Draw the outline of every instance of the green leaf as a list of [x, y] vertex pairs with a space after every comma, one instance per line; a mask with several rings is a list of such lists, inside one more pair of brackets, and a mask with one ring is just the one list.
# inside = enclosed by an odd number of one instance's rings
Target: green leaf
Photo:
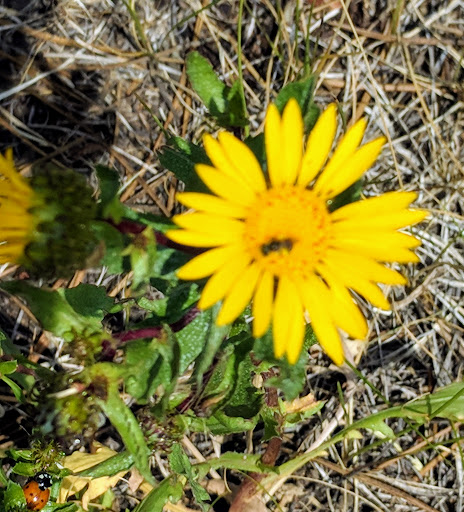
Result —
[[206, 338], [209, 334], [212, 328], [211, 321], [211, 315], [207, 312], [202, 312], [183, 329], [179, 331], [175, 334], [180, 349], [179, 372], [181, 375], [187, 368], [202, 352], [204, 348]]
[[262, 441], [267, 441], [274, 437], [278, 437], [280, 435], [279, 428], [279, 423], [276, 418], [276, 409], [264, 405], [260, 412], [260, 417], [264, 424], [264, 433]]
[[67, 340], [73, 339], [75, 335], [89, 335], [101, 331], [101, 322], [105, 313], [113, 303], [113, 299], [107, 297], [104, 287], [99, 287], [87, 284], [81, 284], [76, 288], [53, 291], [48, 289], [42, 289], [36, 288], [22, 281], [11, 281], [0, 284], [0, 288], [14, 295], [18, 295], [26, 301], [32, 312], [39, 321], [44, 329]]
[[119, 176], [116, 170], [102, 165], [97, 165], [95, 168], [99, 184], [100, 194], [99, 208], [100, 212], [99, 216], [102, 218], [109, 218], [118, 223], [124, 215], [126, 207], [120, 203], [118, 195], [119, 185], [120, 187]]
[[174, 476], [165, 479], [145, 497], [145, 498], [136, 508], [134, 512], [162, 512], [164, 507], [167, 502], [176, 503], [180, 500], [183, 494], [183, 489], [187, 479], [184, 477], [178, 477]]
[[15, 372], [18, 366], [17, 361], [2, 361], [4, 362], [0, 362], [0, 376], [5, 375], [7, 375]]
[[184, 182], [186, 191], [204, 192], [208, 192], [207, 188], [195, 172], [195, 165], [199, 163], [207, 164], [211, 163], [206, 154], [204, 149], [179, 137], [174, 137], [168, 140], [168, 146], [163, 147], [159, 155], [160, 162], [162, 166], [169, 170], [179, 179]]
[[26, 500], [21, 486], [15, 483], [10, 481], [4, 493], [3, 498], [3, 504], [5, 512], [14, 512], [18, 510], [26, 510]]
[[17, 462], [12, 469], [13, 473], [24, 476], [31, 477], [35, 475], [40, 471], [41, 467], [40, 462]]
[[266, 385], [276, 387], [284, 393], [286, 400], [291, 400], [297, 397], [302, 390], [306, 382], [306, 372], [305, 368], [308, 360], [308, 349], [314, 344], [318, 342], [310, 326], [306, 325], [305, 335], [302, 352], [298, 360], [294, 365], [290, 365], [286, 358], [282, 359], [275, 359], [274, 355], [272, 335], [271, 331], [261, 338], [257, 339], [254, 346], [254, 351], [256, 358], [261, 359], [267, 363], [281, 368], [279, 375], [268, 380]]
[[101, 207], [103, 210], [117, 197], [120, 184], [119, 176], [116, 170], [99, 164], [95, 166], [95, 169], [98, 180], [100, 192], [100, 196], [99, 198]]
[[84, 317], [90, 321], [95, 320], [94, 324], [99, 327], [103, 318], [111, 309], [115, 300], [107, 295], [105, 287], [81, 283], [77, 287], [61, 289], [59, 291], [76, 313]]
[[256, 368], [253, 363], [250, 356], [254, 341], [247, 333], [243, 333], [245, 338], [242, 342], [235, 346], [234, 354], [235, 358], [235, 371], [234, 386], [224, 408], [225, 415], [232, 417], [240, 417], [245, 419], [249, 419], [254, 417], [258, 414], [262, 404], [262, 391], [259, 391], [252, 383], [252, 375]]
[[328, 208], [330, 212], [332, 212], [346, 205], [360, 200], [363, 186], [363, 181], [361, 178], [345, 190], [328, 202]]
[[231, 88], [225, 85], [216, 75], [209, 61], [197, 52], [192, 52], [187, 56], [186, 63], [187, 74], [194, 89], [206, 106], [211, 114], [221, 126], [228, 127], [244, 127], [248, 122], [245, 116], [245, 108], [242, 97], [240, 84], [237, 80]]
[[99, 262], [99, 265], [108, 267], [108, 273], [115, 274], [121, 273], [125, 270], [123, 264], [124, 257], [122, 253], [124, 249], [124, 237], [118, 230], [106, 222], [102, 221], [94, 221], [91, 226], [93, 231], [95, 234], [97, 239], [104, 247], [104, 253]]
[[226, 86], [216, 75], [209, 61], [197, 52], [191, 52], [186, 59], [186, 67], [187, 73], [193, 88], [208, 108], [212, 116], [216, 117], [226, 112]]
[[21, 387], [12, 380], [6, 376], [2, 376], [1, 379], [4, 382], [10, 387], [15, 397], [19, 402], [24, 403], [25, 401]]
[[199, 472], [199, 478], [208, 473], [212, 469], [227, 469], [245, 472], [268, 473], [278, 474], [278, 468], [266, 465], [261, 462], [261, 455], [247, 454], [246, 455], [234, 452], [226, 452], [219, 457], [194, 465], [194, 466]]
[[219, 361], [215, 365], [212, 373], [203, 391], [202, 395], [205, 400], [211, 398], [225, 396], [230, 393], [231, 388], [232, 389], [236, 373], [235, 363], [234, 348], [232, 344], [225, 347], [225, 350], [221, 353]]
[[226, 87], [226, 111], [224, 115], [218, 117], [218, 122], [221, 126], [228, 127], [243, 127], [249, 124], [249, 123], [246, 117], [246, 105], [244, 104], [241, 89], [240, 81], [236, 80], [230, 89]]
[[160, 384], [167, 386], [170, 380], [170, 371], [161, 368], [164, 362], [159, 350], [160, 344], [160, 340], [154, 339], [150, 341], [142, 340], [135, 340], [127, 345], [126, 354], [126, 365], [127, 375], [124, 380], [127, 392], [141, 403], [145, 403], [153, 394], [156, 388]]
[[[258, 421], [258, 416], [248, 419], [237, 417], [232, 417], [228, 416], [222, 411], [218, 410], [211, 417], [206, 420], [206, 425], [213, 435], [220, 435], [245, 432], [254, 429]], [[192, 425], [191, 429], [194, 430]], [[201, 429], [197, 431], [202, 431]]]
[[216, 326], [214, 323], [220, 307], [221, 305], [217, 304], [204, 313], [210, 315], [209, 327], [205, 335], [203, 350], [196, 361], [194, 374], [197, 384], [200, 386], [203, 375], [210, 366], [214, 359], [218, 350], [230, 329], [230, 326]]
[[107, 398], [104, 400], [96, 397], [95, 399], [118, 432], [121, 437], [128, 452], [133, 456], [134, 464], [146, 480], [153, 485], [155, 482], [150, 469], [149, 460], [151, 452], [146, 445], [144, 435], [136, 418], [128, 407], [120, 397], [117, 382], [109, 381]]
[[130, 256], [131, 266], [133, 272], [132, 287], [136, 292], [143, 285], [148, 285], [150, 278], [156, 275], [155, 266], [157, 253], [157, 249], [154, 231], [148, 226], [143, 232], [136, 235], [132, 244], [123, 253]]
[[266, 168], [266, 157], [265, 146], [264, 133], [261, 133], [255, 136], [246, 138], [244, 142], [250, 148], [260, 164], [263, 170]]
[[0, 355], [9, 355], [14, 357], [22, 355], [21, 354], [21, 352], [18, 347], [15, 346], [4, 332], [0, 329]]
[[129, 471], [134, 464], [134, 458], [132, 454], [127, 451], [122, 452], [117, 454], [94, 466], [78, 473], [79, 476], [86, 477], [99, 478], [105, 476], [112, 476], [122, 471]]
[[168, 290], [167, 297], [150, 300], [145, 297], [141, 297], [137, 300], [137, 304], [144, 309], [154, 313], [144, 321], [138, 324], [139, 327], [144, 326], [157, 326], [163, 323], [172, 324], [182, 319], [198, 300], [200, 296], [199, 286], [194, 282], [181, 282], [176, 286]]
[[290, 83], [281, 89], [275, 101], [275, 104], [281, 114], [290, 98], [295, 98], [299, 105], [302, 113], [306, 132], [312, 129], [319, 115], [319, 109], [313, 102], [314, 91], [316, 80], [316, 76], [312, 76], [304, 80]]

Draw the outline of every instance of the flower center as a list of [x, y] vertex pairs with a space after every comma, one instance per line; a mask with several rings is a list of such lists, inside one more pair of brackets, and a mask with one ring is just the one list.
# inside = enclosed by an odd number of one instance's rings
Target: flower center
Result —
[[294, 186], [289, 186], [267, 190], [261, 194], [250, 210], [249, 214], [245, 221], [245, 228], [244, 241], [254, 260], [277, 277], [288, 275], [297, 278], [303, 278], [312, 274], [317, 263], [324, 257], [331, 236], [331, 220], [325, 202], [312, 191]]

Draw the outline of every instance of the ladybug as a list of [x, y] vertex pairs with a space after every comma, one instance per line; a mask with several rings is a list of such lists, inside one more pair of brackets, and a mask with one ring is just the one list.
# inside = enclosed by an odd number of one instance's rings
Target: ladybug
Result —
[[50, 494], [50, 488], [52, 484], [52, 479], [50, 475], [44, 471], [34, 476], [23, 488], [24, 495], [26, 500], [28, 510], [37, 511], [42, 510], [48, 502]]

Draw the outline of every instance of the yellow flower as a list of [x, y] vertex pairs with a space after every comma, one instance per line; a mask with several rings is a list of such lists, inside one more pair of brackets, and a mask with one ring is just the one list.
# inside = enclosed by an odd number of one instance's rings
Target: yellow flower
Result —
[[223, 326], [234, 321], [252, 299], [253, 335], [261, 338], [272, 324], [275, 357], [280, 358], [286, 355], [291, 364], [297, 361], [303, 344], [306, 312], [320, 344], [336, 364], [343, 364], [344, 356], [338, 327], [354, 338], [363, 339], [367, 334], [367, 323], [351, 294], [351, 289], [382, 309], [389, 309], [389, 304], [377, 283], [398, 285], [407, 283], [402, 275], [383, 264], [391, 262], [415, 262], [419, 259], [411, 250], [421, 244], [415, 237], [397, 231], [426, 218], [426, 212], [407, 208], [417, 195], [412, 192], [392, 192], [346, 205], [332, 212], [328, 208], [327, 203], [358, 180], [377, 158], [385, 141], [383, 136], [360, 146], [367, 124], [363, 118], [349, 129], [329, 157], [337, 129], [336, 107], [333, 103], [321, 115], [303, 147], [303, 121], [297, 101], [290, 99], [281, 117], [273, 104], [267, 111], [264, 130], [267, 161], [267, 178], [250, 148], [230, 133], [220, 133], [217, 141], [207, 134], [203, 143], [213, 166], [198, 164], [195, 171], [216, 196], [198, 193], [182, 193], [177, 196], [180, 203], [197, 211], [175, 216], [173, 221], [183, 229], [168, 231], [168, 237], [177, 243], [211, 249], [194, 258], [178, 270], [178, 277], [193, 280], [211, 276], [202, 293], [199, 306], [202, 310], [223, 301], [216, 323]]
[[0, 153], [0, 264], [9, 263], [20, 263], [26, 247], [33, 237], [36, 221], [30, 210], [40, 201], [32, 189], [27, 180], [20, 175], [15, 168], [13, 158], [12, 150], [8, 149], [4, 156]]

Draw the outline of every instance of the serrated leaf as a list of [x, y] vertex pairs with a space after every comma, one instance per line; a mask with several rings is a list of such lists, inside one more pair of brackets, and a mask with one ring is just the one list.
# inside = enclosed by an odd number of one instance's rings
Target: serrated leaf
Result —
[[185, 186], [185, 190], [199, 192], [208, 192], [207, 188], [198, 176], [195, 170], [195, 165], [199, 163], [210, 164], [209, 160], [204, 149], [179, 137], [172, 137], [168, 142], [168, 146], [163, 147], [159, 155], [160, 161], [163, 167], [174, 173], [177, 178], [184, 182]]
[[101, 331], [101, 322], [105, 313], [113, 303], [113, 299], [107, 297], [104, 287], [99, 287], [87, 284], [81, 284], [75, 288], [55, 291], [44, 289], [36, 288], [22, 281], [11, 281], [1, 283], [0, 287], [9, 293], [19, 296], [25, 300], [32, 312], [44, 329], [68, 340], [72, 339], [75, 335], [89, 335]]
[[26, 500], [21, 486], [13, 482], [9, 481], [6, 489], [3, 495], [3, 504], [5, 512], [11, 512], [19, 510], [24, 510], [26, 507]]

